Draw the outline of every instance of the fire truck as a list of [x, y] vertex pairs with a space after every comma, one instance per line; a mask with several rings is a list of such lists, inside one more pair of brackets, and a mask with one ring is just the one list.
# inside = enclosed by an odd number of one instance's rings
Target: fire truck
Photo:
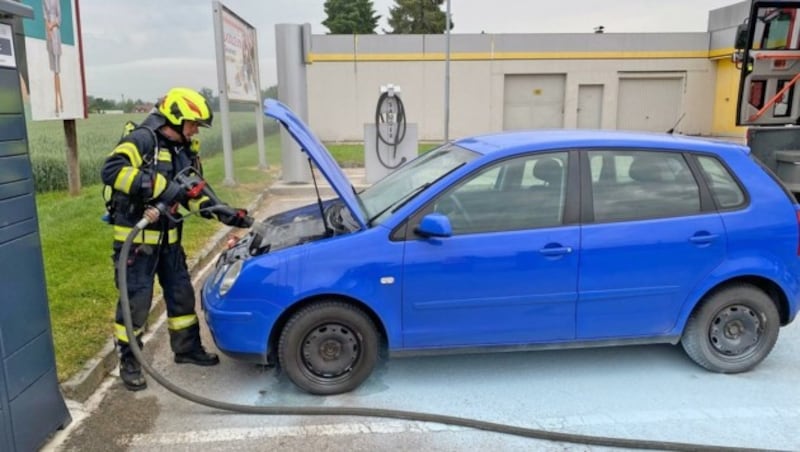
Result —
[[796, 197], [800, 200], [800, 85], [800, 13], [800, 1], [753, 0], [747, 19], [739, 26], [736, 36], [734, 60], [741, 71], [738, 98], [736, 124], [747, 127], [747, 142], [754, 156], [775, 172]]

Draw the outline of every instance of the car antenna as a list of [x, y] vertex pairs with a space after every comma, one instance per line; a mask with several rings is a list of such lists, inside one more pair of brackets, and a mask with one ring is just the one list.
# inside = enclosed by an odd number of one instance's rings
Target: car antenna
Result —
[[681, 121], [685, 115], [686, 113], [684, 112], [678, 119], [674, 125], [669, 129], [668, 129], [666, 133], [669, 134], [674, 134], [672, 133], [676, 130], [675, 129]]

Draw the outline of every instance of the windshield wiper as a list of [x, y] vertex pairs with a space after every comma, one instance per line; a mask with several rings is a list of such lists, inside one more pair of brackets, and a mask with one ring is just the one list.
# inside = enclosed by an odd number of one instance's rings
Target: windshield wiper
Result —
[[390, 204], [368, 220], [367, 225], [372, 227], [372, 222], [390, 210], [393, 213], [400, 209], [418, 194], [456, 170], [466, 164], [465, 162], [456, 166], [450, 170], [444, 173], [435, 179], [424, 184], [414, 189], [393, 203]]
[[433, 182], [427, 182], [408, 193], [401, 198], [397, 201], [389, 205], [385, 208], [380, 211], [375, 215], [368, 220], [368, 224], [371, 226], [374, 220], [380, 217], [388, 211], [394, 208], [393, 212], [401, 207], [410, 200], [417, 194], [430, 186]]

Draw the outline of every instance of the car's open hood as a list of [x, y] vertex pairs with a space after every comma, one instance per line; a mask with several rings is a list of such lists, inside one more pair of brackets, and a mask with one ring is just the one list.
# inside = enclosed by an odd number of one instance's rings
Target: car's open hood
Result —
[[299, 145], [302, 151], [308, 155], [323, 174], [338, 195], [351, 211], [354, 219], [359, 223], [362, 228], [366, 228], [366, 219], [352, 185], [329, 152], [303, 121], [283, 103], [273, 99], [265, 99], [264, 104], [264, 114], [280, 122]]

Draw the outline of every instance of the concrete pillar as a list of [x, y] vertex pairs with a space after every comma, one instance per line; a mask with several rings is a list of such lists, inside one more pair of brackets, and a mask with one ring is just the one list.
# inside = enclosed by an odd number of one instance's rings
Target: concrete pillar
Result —
[[[304, 55], [304, 43], [308, 47], [309, 33], [304, 33], [304, 26], [296, 24], [276, 24], [275, 29], [278, 84], [278, 94], [279, 100], [288, 106], [304, 121], [308, 122], [307, 87], [307, 79]], [[312, 180], [306, 154], [300, 151], [299, 147], [289, 134], [281, 128], [281, 144], [282, 182], [287, 183], [308, 183]]]

